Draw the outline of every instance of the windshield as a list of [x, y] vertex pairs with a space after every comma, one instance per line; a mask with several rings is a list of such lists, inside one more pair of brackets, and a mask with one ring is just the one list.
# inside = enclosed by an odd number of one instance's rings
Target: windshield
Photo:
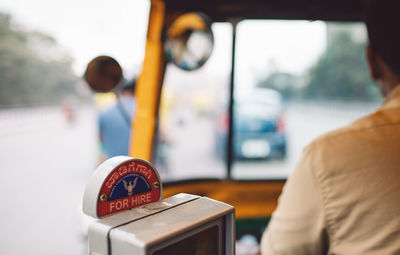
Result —
[[156, 166], [164, 180], [178, 180], [188, 178], [226, 178], [226, 171], [223, 161], [217, 160], [214, 154], [214, 137], [218, 122], [225, 127], [225, 119], [218, 120], [216, 115], [218, 110], [225, 110], [228, 105], [230, 61], [229, 57], [231, 50], [230, 41], [232, 29], [229, 23], [217, 23], [212, 26], [214, 34], [214, 47], [212, 55], [205, 65], [195, 71], [189, 72], [181, 70], [171, 63], [167, 65], [161, 98], [159, 125], [157, 132], [157, 143], [154, 158]]
[[[236, 66], [234, 95], [240, 95], [244, 89], [273, 90], [281, 95], [282, 109], [274, 111], [276, 114], [256, 126], [257, 120], [245, 119], [238, 114], [234, 117], [240, 119], [242, 128], [234, 127], [233, 150], [234, 160], [232, 175], [234, 179], [273, 179], [287, 178], [293, 170], [301, 156], [303, 148], [319, 135], [347, 124], [359, 117], [373, 111], [382, 101], [378, 87], [370, 81], [364, 54], [367, 37], [364, 25], [360, 23], [334, 23], [318, 21], [265, 21], [251, 20], [241, 22], [237, 29]], [[260, 112], [269, 112], [260, 106]], [[253, 115], [248, 111], [248, 116]]]
[[[233, 143], [232, 149], [233, 159], [231, 177], [235, 179], [286, 179], [295, 167], [304, 147], [321, 134], [348, 124], [355, 119], [371, 112], [381, 104], [382, 98], [376, 85], [370, 81], [364, 53], [367, 38], [364, 25], [360, 23], [337, 23], [317, 21], [277, 21], [245, 20], [238, 24], [235, 50], [236, 58], [234, 82]], [[169, 63], [163, 87], [158, 145], [156, 152], [156, 163], [166, 180], [177, 180], [187, 178], [212, 177], [221, 178], [227, 176], [227, 150], [229, 123], [229, 91], [231, 56], [231, 44], [232, 28], [230, 24], [214, 24], [215, 46], [211, 58], [202, 69], [192, 72], [184, 72]]]

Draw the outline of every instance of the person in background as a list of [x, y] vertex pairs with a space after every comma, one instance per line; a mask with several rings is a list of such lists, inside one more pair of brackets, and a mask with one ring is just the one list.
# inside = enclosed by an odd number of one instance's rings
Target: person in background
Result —
[[128, 155], [129, 151], [131, 127], [131, 121], [135, 113], [136, 105], [134, 94], [135, 90], [136, 80], [134, 79], [124, 84], [118, 96], [117, 102], [112, 106], [99, 114], [98, 122], [100, 139], [102, 150], [106, 158], [122, 155]]
[[378, 83], [386, 99], [383, 105], [375, 112], [354, 122], [347, 126], [318, 138], [305, 148], [302, 158], [287, 182], [279, 199], [278, 207], [274, 213], [261, 242], [261, 254], [400, 254], [400, 49], [400, 34], [397, 29], [400, 22], [398, 15], [400, 8], [400, 1], [390, 0], [372, 0], [368, 6], [367, 25], [369, 40], [366, 50], [371, 78]]

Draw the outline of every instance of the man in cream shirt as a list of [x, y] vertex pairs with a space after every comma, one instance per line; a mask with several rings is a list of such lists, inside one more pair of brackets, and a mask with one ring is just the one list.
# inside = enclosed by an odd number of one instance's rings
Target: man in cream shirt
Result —
[[287, 182], [279, 200], [278, 206], [262, 239], [261, 246], [262, 254], [400, 254], [400, 34], [399, 29], [400, 19], [398, 15], [400, 8], [400, 1], [392, 0], [372, 0], [368, 8], [367, 25], [369, 40], [366, 52], [371, 78], [377, 82], [386, 98], [384, 104], [374, 113], [358, 120], [348, 126], [320, 137], [304, 149], [302, 158]]

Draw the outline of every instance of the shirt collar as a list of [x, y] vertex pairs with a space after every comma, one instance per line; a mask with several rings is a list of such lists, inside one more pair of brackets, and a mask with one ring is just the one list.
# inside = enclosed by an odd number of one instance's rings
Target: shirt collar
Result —
[[395, 106], [400, 105], [400, 84], [399, 84], [388, 94], [383, 104], [383, 105], [385, 108]]

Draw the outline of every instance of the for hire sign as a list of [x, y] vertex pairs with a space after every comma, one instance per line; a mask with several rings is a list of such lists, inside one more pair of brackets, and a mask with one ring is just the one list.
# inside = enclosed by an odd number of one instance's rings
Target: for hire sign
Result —
[[158, 173], [154, 167], [146, 161], [124, 156], [118, 156], [107, 160], [97, 168], [90, 178], [84, 194], [83, 205], [83, 209], [86, 214], [98, 218], [124, 210], [162, 200], [162, 189], [160, 179]]

